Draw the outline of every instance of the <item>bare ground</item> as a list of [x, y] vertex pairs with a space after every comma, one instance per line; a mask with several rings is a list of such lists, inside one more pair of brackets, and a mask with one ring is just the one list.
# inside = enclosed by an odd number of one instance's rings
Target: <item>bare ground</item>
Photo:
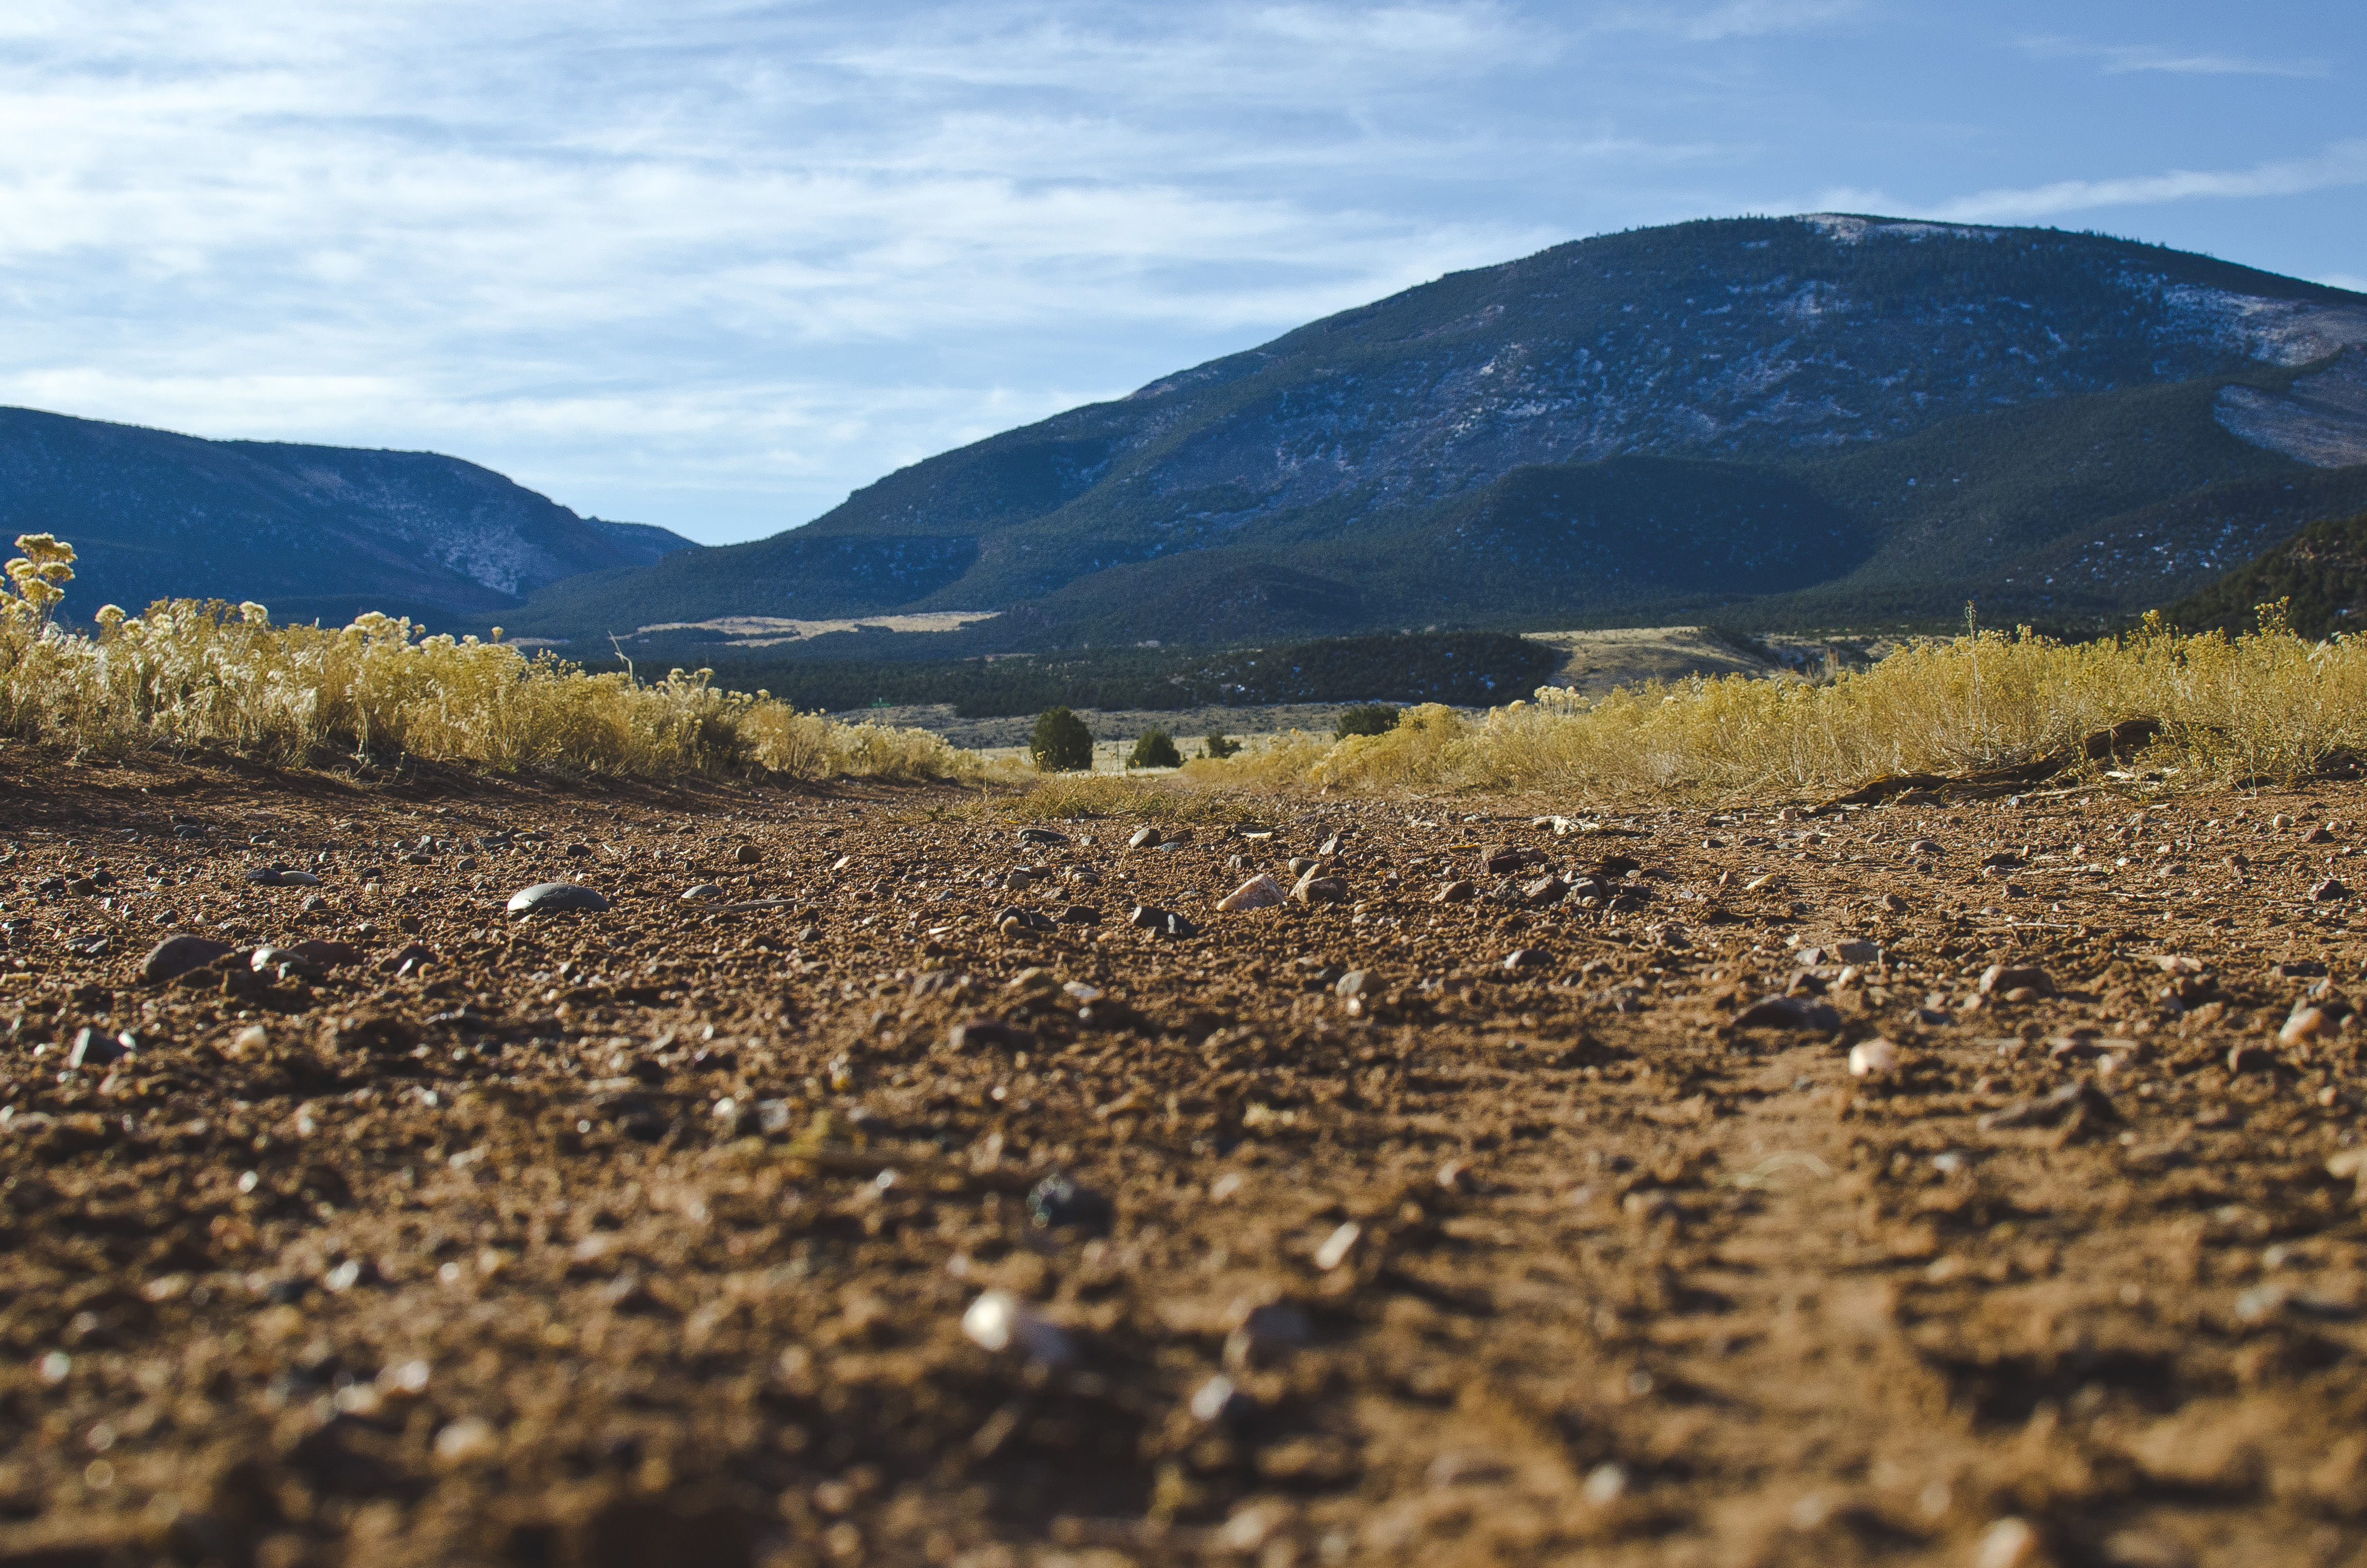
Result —
[[[9, 874], [0, 1160], [0, 1563], [2337, 1563], [2367, 1562], [2367, 1243], [2345, 1160], [2361, 1145], [2359, 1032], [2334, 1026], [2361, 976], [2349, 900], [2309, 892], [2352, 871], [2361, 790], [2139, 801], [2098, 792], [2007, 807], [1867, 810], [1829, 823], [1678, 812], [1558, 838], [1521, 807], [1313, 802], [1171, 849], [1126, 851], [1128, 822], [1059, 823], [1053, 845], [925, 790], [809, 796], [422, 781], [406, 791], [196, 771], [18, 765], [0, 808]], [[182, 985], [143, 983], [140, 955], [168, 930], [234, 941], [345, 938], [366, 955], [312, 980], [224, 964]], [[1331, 840], [1348, 902], [1220, 916], [1210, 899]], [[509, 892], [559, 875], [606, 892], [608, 913], [507, 918]], [[675, 897], [697, 878], [784, 905], [733, 914]], [[1206, 934], [1176, 941], [1127, 926], [1137, 902], [1184, 912]], [[1014, 1302], [999, 1352], [963, 1329], [991, 1291]], [[1516, 901], [1546, 871], [1602, 883], [1547, 908]], [[2289, 1012], [2322, 986], [2324, 1033], [2281, 1043]], [[1545, 857], [1509, 882], [1477, 864], [1504, 843]], [[1752, 1027], [1750, 1004], [1788, 991], [1805, 1016]], [[1849, 1049], [1882, 1038], [1897, 1065], [1854, 1077]], [[319, 889], [244, 883], [273, 863], [317, 874]], [[998, 914], [1099, 912], [1025, 936]]]

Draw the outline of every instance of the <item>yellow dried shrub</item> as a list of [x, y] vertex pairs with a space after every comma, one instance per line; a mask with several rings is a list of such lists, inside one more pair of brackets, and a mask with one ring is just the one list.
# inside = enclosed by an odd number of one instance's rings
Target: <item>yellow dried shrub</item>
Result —
[[2076, 747], [2084, 738], [2128, 718], [2153, 717], [2167, 727], [2146, 760], [2198, 782], [2243, 777], [2296, 778], [2340, 753], [2367, 753], [2367, 638], [2348, 635], [2316, 643], [2293, 636], [2270, 606], [2258, 634], [2176, 636], [2153, 622], [2130, 637], [2074, 645], [2028, 634], [1988, 633], [1916, 644], [1867, 669], [1820, 685], [1733, 677], [1638, 685], [1591, 700], [1554, 687], [1475, 719], [1437, 705], [1411, 709], [1396, 731], [1321, 747], [1303, 742], [1239, 762], [1195, 762], [1187, 772], [1206, 782], [1229, 775], [1269, 788], [1285, 782], [1346, 789], [1437, 788], [1549, 793], [1607, 803], [1669, 792], [1714, 795], [1838, 792], [1886, 774], [1924, 773], [1955, 776], [2027, 762]]
[[110, 604], [98, 611], [96, 636], [68, 632], [49, 618], [71, 570], [73, 549], [45, 536], [24, 536], [0, 593], [0, 725], [12, 734], [118, 755], [151, 747], [225, 749], [243, 755], [297, 764], [340, 754], [470, 761], [499, 769], [538, 768], [641, 776], [764, 771], [811, 781], [838, 775], [900, 780], [977, 777], [980, 761], [928, 732], [842, 724], [758, 695], [720, 691], [701, 670], [647, 683], [472, 637], [426, 636], [407, 621], [368, 613], [345, 628], [274, 626], [261, 604], [161, 600], [136, 618]]

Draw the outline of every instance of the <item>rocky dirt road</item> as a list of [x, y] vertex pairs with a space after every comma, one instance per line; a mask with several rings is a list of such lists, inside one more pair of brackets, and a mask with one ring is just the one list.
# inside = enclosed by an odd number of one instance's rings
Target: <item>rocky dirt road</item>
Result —
[[[1132, 820], [1027, 824], [946, 794], [607, 793], [452, 782], [402, 793], [190, 771], [33, 769], [0, 802], [7, 867], [0, 1128], [0, 1564], [1032, 1563], [2322, 1563], [2367, 1562], [2367, 1245], [2359, 1215], [2361, 947], [2349, 924], [2361, 792], [2046, 798], [1781, 820], [1769, 807], [1536, 824], [1525, 807], [1377, 802], [1208, 801], [1188, 843], [1128, 848]], [[1343, 898], [1222, 915], [1213, 904], [1258, 871], [1292, 886], [1297, 858]], [[512, 893], [550, 880], [595, 888], [607, 910], [508, 915]], [[179, 931], [229, 950], [174, 980], [142, 976], [151, 944]]]

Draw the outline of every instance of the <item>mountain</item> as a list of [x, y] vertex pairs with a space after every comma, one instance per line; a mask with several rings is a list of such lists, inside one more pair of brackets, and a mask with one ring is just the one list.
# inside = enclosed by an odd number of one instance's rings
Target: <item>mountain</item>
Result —
[[80, 559], [64, 610], [79, 619], [111, 601], [135, 612], [158, 597], [187, 596], [264, 602], [279, 620], [343, 622], [362, 608], [411, 615], [432, 625], [478, 624], [522, 604], [525, 594], [578, 574], [646, 566], [692, 544], [651, 525], [591, 521], [481, 467], [440, 455], [199, 438], [22, 409], [0, 409], [0, 537], [45, 530], [74, 543]]
[[2190, 591], [2288, 534], [2332, 474], [2345, 494], [2367, 452], [2366, 298], [2204, 257], [2095, 235], [1828, 215], [1693, 222], [1573, 242], [1508, 265], [1453, 275], [1098, 403], [939, 456], [886, 477], [803, 528], [538, 591], [513, 622], [553, 638], [747, 616], [812, 620], [957, 611], [1002, 613], [960, 632], [895, 639], [930, 653], [1095, 642], [1342, 633], [1435, 624], [1504, 626], [1717, 612], [1765, 623], [1958, 615], [1971, 596], [1997, 618], [2097, 619]]
[[2367, 629], [2367, 508], [2350, 516], [2313, 523], [2205, 590], [2169, 607], [2164, 614], [2172, 626], [2191, 632], [2217, 628], [2238, 634], [2258, 628], [2259, 606], [2285, 602], [2287, 620], [2294, 631], [2313, 638]]

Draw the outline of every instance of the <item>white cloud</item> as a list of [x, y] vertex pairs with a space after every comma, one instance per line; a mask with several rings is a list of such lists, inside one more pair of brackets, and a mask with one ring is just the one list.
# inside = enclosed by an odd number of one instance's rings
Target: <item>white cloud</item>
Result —
[[2183, 50], [2156, 45], [2105, 45], [2051, 36], [2023, 39], [2024, 50], [2042, 58], [2068, 58], [2093, 61], [2104, 74], [2158, 73], [2178, 75], [2258, 75], [2318, 79], [2332, 74], [2327, 62], [2316, 60], [2269, 60], [2215, 51]]
[[2112, 178], [2065, 180], [2033, 187], [1991, 189], [1945, 202], [1921, 215], [1954, 221], [2022, 221], [2100, 208], [2155, 204], [2198, 199], [2288, 196], [2367, 183], [2367, 140], [2339, 141], [2316, 157], [2263, 163], [2244, 170], [2216, 172], [2179, 170], [2155, 175]]

